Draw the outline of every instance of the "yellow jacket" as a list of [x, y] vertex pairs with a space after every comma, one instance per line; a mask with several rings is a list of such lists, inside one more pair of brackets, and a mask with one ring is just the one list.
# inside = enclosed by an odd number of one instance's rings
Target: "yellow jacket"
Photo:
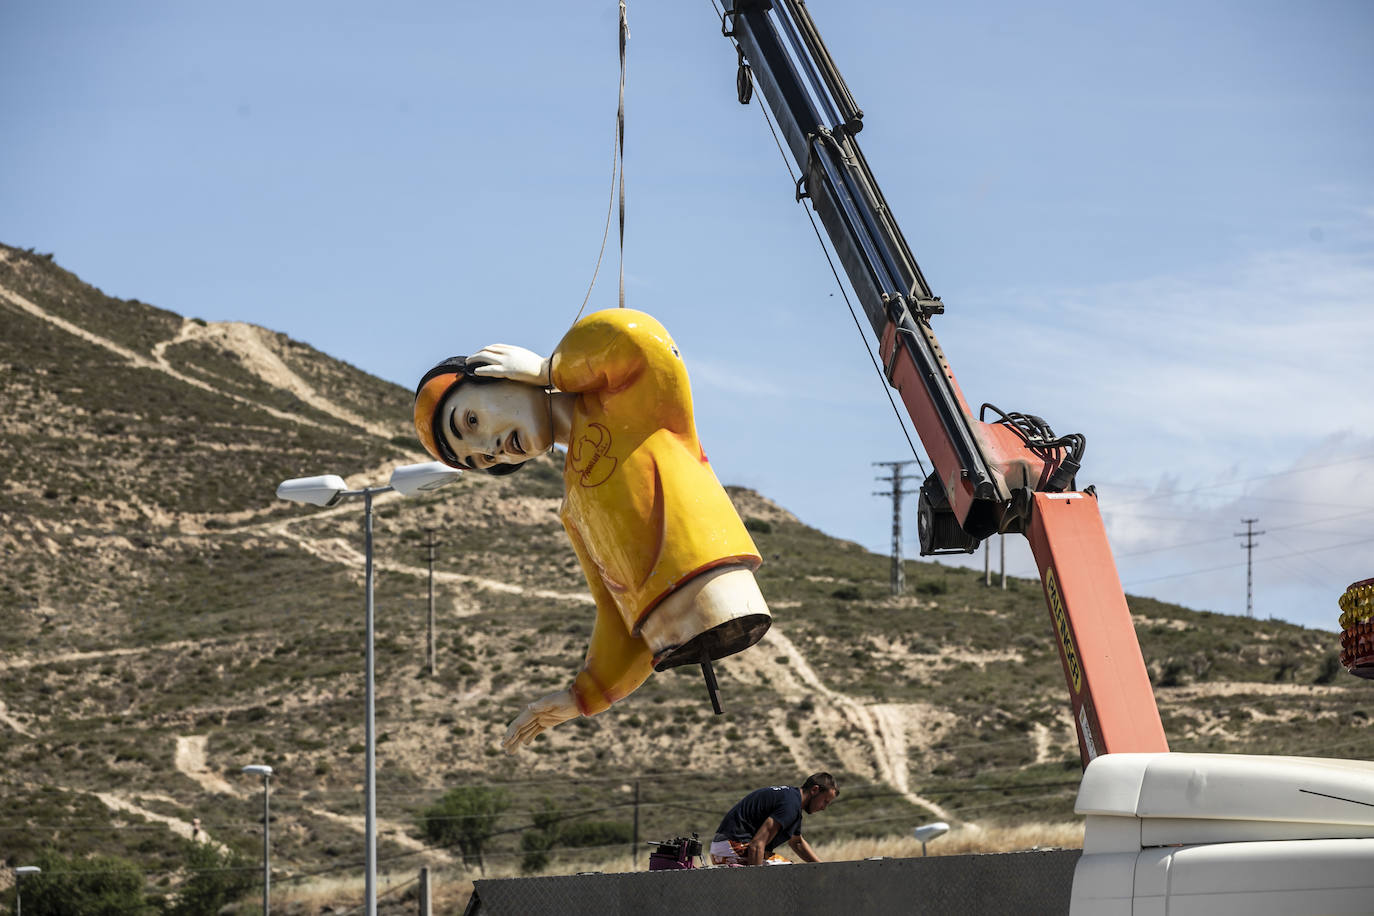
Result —
[[583, 668], [571, 688], [583, 715], [593, 715], [636, 689], [652, 672], [652, 653], [639, 635], [639, 624], [663, 597], [697, 574], [727, 563], [757, 568], [762, 559], [729, 498], [715, 477], [696, 435], [688, 377], [679, 352], [664, 327], [648, 314], [628, 309], [609, 309], [590, 314], [572, 326], [552, 355], [552, 382], [558, 390], [577, 395], [564, 471], [565, 497], [560, 514], [597, 605], [597, 616]]

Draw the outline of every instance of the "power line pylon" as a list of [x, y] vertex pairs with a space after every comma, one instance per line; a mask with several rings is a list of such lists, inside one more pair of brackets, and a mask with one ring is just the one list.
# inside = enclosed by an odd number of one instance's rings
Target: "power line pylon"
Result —
[[1246, 539], [1241, 546], [1247, 550], [1247, 584], [1246, 617], [1253, 617], [1252, 555], [1253, 549], [1256, 545], [1254, 538], [1265, 533], [1264, 531], [1254, 531], [1252, 526], [1260, 520], [1252, 518], [1253, 519], [1241, 519], [1242, 523], [1247, 525], [1247, 532], [1234, 533], [1234, 537], [1241, 537]]
[[[1005, 535], [999, 535], [1001, 579], [1001, 590], [1007, 590], [1006, 564]], [[984, 586], [992, 587], [992, 577], [990, 561], [990, 546], [991, 542], [990, 538], [984, 541], [985, 552]]]
[[434, 538], [435, 528], [426, 528], [427, 539], [425, 545], [427, 549], [428, 574], [427, 653], [427, 668], [430, 676], [435, 676], [437, 672], [434, 582], [435, 543]]
[[921, 479], [914, 475], [903, 475], [902, 468], [917, 462], [911, 461], [897, 461], [895, 462], [872, 462], [874, 466], [887, 467], [891, 469], [891, 477], [877, 477], [876, 480], [890, 484], [891, 489], [886, 491], [874, 491], [873, 495], [891, 497], [893, 502], [892, 556], [890, 580], [890, 588], [892, 596], [900, 596], [904, 593], [905, 581], [902, 542], [901, 507], [902, 499], [910, 491], [903, 490], [902, 484], [907, 481]]

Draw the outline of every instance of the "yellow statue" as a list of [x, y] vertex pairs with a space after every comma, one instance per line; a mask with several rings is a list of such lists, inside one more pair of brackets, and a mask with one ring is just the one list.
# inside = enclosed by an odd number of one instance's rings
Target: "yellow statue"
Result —
[[434, 457], [454, 467], [505, 475], [557, 443], [565, 446], [563, 522], [598, 609], [584, 665], [569, 688], [532, 701], [510, 727], [502, 745], [511, 753], [544, 730], [577, 715], [595, 715], [635, 690], [653, 670], [710, 661], [748, 648], [765, 634], [772, 621], [753, 574], [762, 559], [707, 460], [696, 434], [688, 377], [678, 349], [662, 325], [646, 313], [628, 309], [608, 309], [578, 320], [547, 359], [520, 347], [498, 344], [439, 364], [420, 380], [413, 413], [419, 439]]

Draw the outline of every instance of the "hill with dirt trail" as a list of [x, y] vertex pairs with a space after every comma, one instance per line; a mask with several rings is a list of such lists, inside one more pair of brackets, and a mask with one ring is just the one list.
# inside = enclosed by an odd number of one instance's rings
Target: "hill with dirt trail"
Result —
[[[249, 762], [273, 765], [274, 862], [284, 877], [357, 868], [362, 854], [362, 548], [358, 505], [310, 510], [273, 499], [279, 480], [336, 470], [354, 487], [382, 482], [393, 465], [426, 460], [408, 427], [411, 393], [273, 331], [240, 323], [212, 323], [101, 293], [40, 254], [0, 245], [0, 443], [0, 762], [0, 854], [9, 866], [44, 848], [133, 858], [153, 881], [173, 885], [193, 817], [216, 842], [251, 854], [258, 842], [259, 785], [239, 772]], [[847, 790], [814, 828], [813, 841], [897, 834], [928, 818], [986, 826], [1029, 820], [1069, 821], [1079, 763], [1066, 694], [1038, 581], [1012, 580], [1007, 590], [984, 588], [979, 574], [934, 563], [910, 563], [907, 596], [888, 595], [888, 559], [819, 532], [754, 491], [730, 489], [766, 560], [758, 576], [777, 623], [759, 646], [717, 664], [726, 715], [713, 716], [694, 668], [660, 674], [608, 712], [555, 728], [513, 759], [499, 752], [499, 739], [525, 702], [566, 684], [580, 666], [594, 615], [580, 570], [558, 522], [562, 469], [548, 456], [507, 478], [465, 475], [457, 485], [413, 499], [382, 495], [376, 504], [378, 803], [382, 867], [411, 873], [421, 863], [460, 870], [456, 855], [429, 847], [415, 821], [453, 786], [496, 786], [509, 801], [487, 859], [517, 861], [530, 820], [551, 800], [570, 816], [628, 823], [636, 785], [643, 838], [708, 831], [741, 789], [831, 769]], [[1339, 671], [1335, 634], [1129, 599], [1173, 749], [1369, 757], [1374, 751], [1369, 686]], [[426, 530], [437, 540], [438, 675], [425, 667]]]

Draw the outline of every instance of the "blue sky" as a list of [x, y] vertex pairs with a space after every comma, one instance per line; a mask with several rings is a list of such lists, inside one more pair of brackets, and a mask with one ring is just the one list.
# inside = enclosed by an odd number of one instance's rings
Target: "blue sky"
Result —
[[[1117, 10], [1098, 5], [811, 3], [811, 12], [867, 119], [860, 142], [929, 281], [948, 309], [934, 324], [969, 401], [1034, 413], [1089, 438], [1081, 484], [1097, 483], [1126, 590], [1205, 609], [1244, 613], [1245, 574], [1239, 519], [1256, 517], [1255, 613], [1333, 629], [1344, 586], [1374, 574], [1374, 316], [1374, 7], [1366, 3], [1167, 2]], [[42, 250], [105, 291], [207, 319], [249, 321], [284, 332], [407, 387], [436, 360], [499, 340], [549, 351], [578, 311], [594, 269], [607, 210], [617, 83], [615, 2], [589, 3], [214, 4], [54, 2], [13, 7], [0, 34], [0, 242]], [[755, 487], [823, 530], [885, 552], [891, 515], [870, 462], [911, 457], [758, 109], [734, 101], [734, 55], [707, 0], [631, 0], [626, 156], [628, 304], [656, 314], [675, 335], [693, 374], [701, 436], [723, 481]], [[613, 232], [591, 308], [614, 305], [617, 261]], [[1007, 545], [1010, 572], [1034, 573], [1020, 539]], [[907, 503], [909, 555], [916, 555], [914, 499]]]

